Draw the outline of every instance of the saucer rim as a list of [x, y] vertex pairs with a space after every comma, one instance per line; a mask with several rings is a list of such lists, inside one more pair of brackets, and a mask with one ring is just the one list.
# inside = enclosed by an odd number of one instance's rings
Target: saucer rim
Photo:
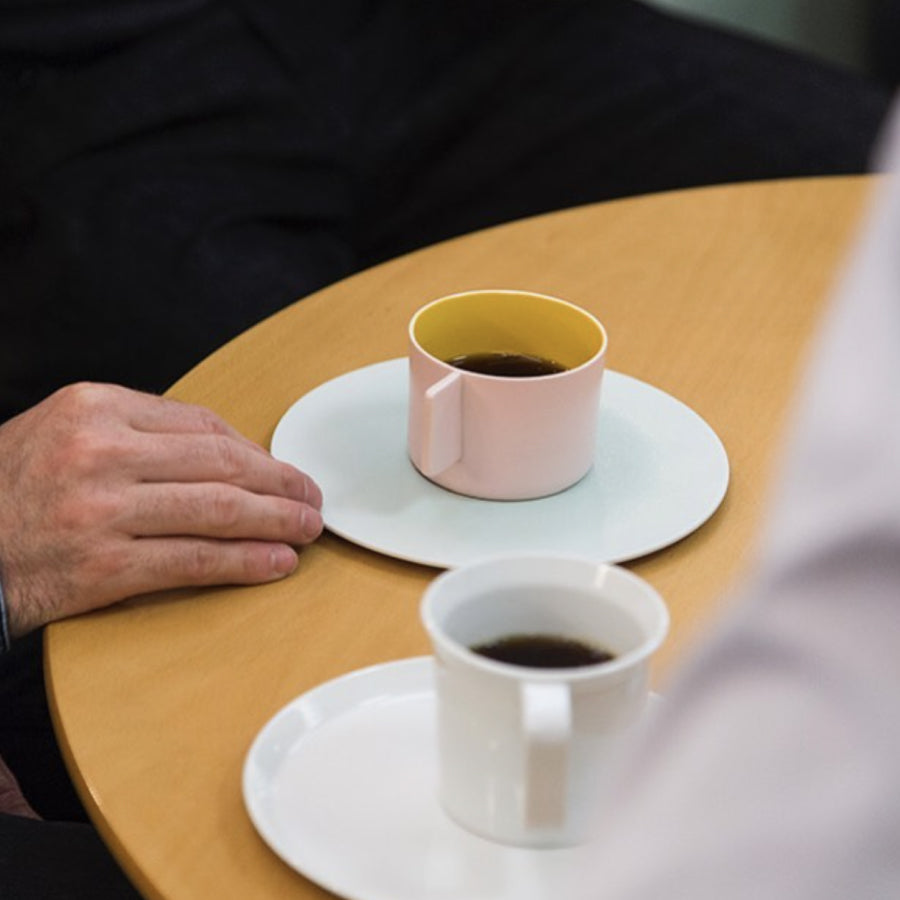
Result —
[[[577, 547], [573, 551], [601, 562], [622, 563], [645, 557], [681, 541], [708, 522], [722, 506], [731, 482], [730, 460], [722, 439], [707, 421], [691, 407], [670, 393], [634, 376], [608, 369], [604, 373], [605, 390], [601, 391], [601, 428], [603, 410], [619, 412], [619, 408], [610, 404], [609, 380], [616, 383], [616, 391], [635, 391], [677, 410], [692, 427], [692, 432], [703, 435], [702, 442], [717, 462], [712, 489], [704, 490], [705, 502], [691, 509], [692, 515], [666, 533], [652, 539], [632, 540], [632, 548], [612, 548], [607, 552]], [[440, 540], [440, 534], [425, 548], [416, 540], [412, 545], [401, 527], [399, 540], [392, 541], [390, 537], [376, 537], [363, 528], [353, 528], [351, 509], [344, 503], [336, 515], [330, 507], [326, 490], [322, 513], [326, 528], [335, 535], [364, 549], [399, 560], [440, 569], [453, 568], [488, 555], [511, 552], [508, 547], [471, 550], [463, 540]], [[386, 379], [408, 377], [407, 357], [395, 357], [359, 367], [325, 380], [298, 397], [282, 414], [272, 434], [270, 448], [273, 456], [303, 467], [303, 459], [293, 455], [287, 444], [286, 434], [293, 426], [303, 402], [322, 389], [334, 389], [346, 379], [364, 379], [367, 373], [380, 375]], [[479, 507], [539, 509], [585, 489], [584, 483], [593, 476], [593, 469], [580, 481], [565, 491], [532, 500], [504, 501], [473, 498], [442, 489], [417, 472], [408, 458], [404, 456], [420, 489], [416, 495], [433, 504], [452, 504], [454, 508], [476, 511]], [[550, 546], [522, 547], [526, 552], [558, 552], [558, 548]], [[309, 472], [315, 479], [317, 472], [313, 470]]]
[[[386, 900], [389, 885], [373, 883], [362, 874], [342, 880], [335, 876], [334, 854], [342, 853], [340, 847], [332, 851], [331, 864], [315, 864], [322, 852], [292, 853], [275, 833], [277, 829], [265, 815], [265, 794], [254, 793], [255, 767], [259, 757], [266, 752], [266, 743], [292, 713], [305, 704], [311, 720], [299, 726], [293, 740], [280, 744], [278, 761], [281, 766], [307, 737], [345, 716], [358, 712], [371, 702], [409, 702], [425, 696], [434, 697], [435, 658], [432, 654], [385, 661], [347, 672], [314, 686], [295, 697], [270, 716], [254, 737], [244, 759], [242, 774], [242, 792], [245, 810], [258, 834], [269, 849], [290, 868], [311, 882], [347, 900]], [[441, 819], [442, 827], [436, 835], [441, 849], [461, 854], [476, 863], [486, 855], [504, 866], [514, 859], [525, 859], [542, 870], [546, 878], [571, 890], [574, 868], [588, 862], [594, 853], [599, 839], [591, 839], [579, 845], [559, 848], [532, 848], [511, 846], [486, 839], [469, 832], [444, 813]], [[507, 886], [494, 900], [534, 900], [513, 896]], [[652, 691], [648, 699], [651, 716], [662, 698]], [[340, 872], [354, 871], [348, 856], [343, 856]], [[391, 894], [391, 900], [422, 900], [404, 892], [401, 897]], [[569, 900], [585, 900], [594, 894], [589, 892]], [[435, 792], [432, 811], [439, 810], [440, 804]], [[433, 756], [419, 763], [425, 767], [435, 761]], [[473, 884], [461, 885], [460, 891], [472, 890]], [[473, 900], [461, 893], [458, 900]], [[429, 714], [433, 707], [433, 701], [428, 706]], [[331, 710], [323, 715], [326, 706]], [[419, 890], [429, 891], [426, 885]]]

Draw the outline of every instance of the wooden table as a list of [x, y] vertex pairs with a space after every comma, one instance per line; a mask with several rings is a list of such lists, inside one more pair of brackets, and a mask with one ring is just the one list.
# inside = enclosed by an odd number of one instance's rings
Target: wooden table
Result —
[[[406, 323], [416, 307], [443, 294], [482, 286], [530, 289], [558, 295], [595, 311], [608, 327], [611, 343], [609, 367], [645, 380], [677, 396], [705, 417], [725, 442], [733, 475], [725, 503], [706, 525], [687, 539], [632, 566], [659, 589], [670, 605], [674, 627], [655, 674], [660, 684], [748, 558], [802, 354], [870, 184], [866, 178], [835, 178], [720, 187], [664, 194], [578, 208], [474, 234], [384, 264], [308, 297], [255, 327], [208, 358], [173, 387], [171, 395], [210, 406], [252, 438], [267, 446], [275, 424], [294, 399], [328, 379], [363, 365], [405, 354]], [[263, 587], [171, 592], [54, 625], [47, 634], [47, 665], [58, 732], [75, 779], [101, 832], [136, 884], [148, 897], [172, 900], [330, 897], [278, 860], [257, 836], [243, 808], [240, 773], [249, 744], [268, 718], [296, 695], [332, 677], [369, 664], [429, 652], [417, 615], [419, 596], [436, 571], [382, 557], [327, 534], [302, 554], [298, 572], [284, 582]]]

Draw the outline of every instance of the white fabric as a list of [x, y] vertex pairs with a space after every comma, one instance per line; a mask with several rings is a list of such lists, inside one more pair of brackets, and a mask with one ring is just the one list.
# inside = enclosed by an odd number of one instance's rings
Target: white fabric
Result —
[[[597, 896], [629, 900], [691, 900], [900, 898], [900, 185], [887, 178], [827, 314], [796, 415], [785, 466], [756, 565], [728, 618], [671, 687], [661, 720], [640, 753], [616, 806], [612, 827], [589, 876], [597, 885]], [[896, 113], [886, 139], [888, 168], [900, 172], [900, 121]]]

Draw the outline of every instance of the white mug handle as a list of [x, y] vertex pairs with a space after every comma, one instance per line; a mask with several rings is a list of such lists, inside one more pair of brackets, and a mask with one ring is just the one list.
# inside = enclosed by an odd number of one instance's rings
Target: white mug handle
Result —
[[424, 396], [423, 413], [424, 438], [422, 448], [421, 472], [427, 477], [437, 476], [462, 458], [462, 402], [463, 380], [460, 372], [452, 372], [427, 389]]
[[568, 749], [571, 737], [572, 723], [571, 697], [569, 685], [556, 683], [524, 683], [521, 688], [522, 724], [525, 742], [524, 823], [527, 828], [559, 827], [565, 824], [568, 775]]

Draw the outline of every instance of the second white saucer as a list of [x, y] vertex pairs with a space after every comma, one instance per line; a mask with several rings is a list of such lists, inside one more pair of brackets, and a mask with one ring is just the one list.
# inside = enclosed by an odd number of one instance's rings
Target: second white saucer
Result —
[[537, 850], [512, 847], [485, 840], [457, 826], [441, 809], [437, 795], [437, 770], [432, 657], [417, 657], [359, 670], [316, 687], [287, 705], [263, 727], [249, 751], [244, 765], [243, 790], [246, 808], [261, 837], [288, 865], [328, 890], [350, 900], [593, 900], [599, 891], [595, 877], [596, 842], [563, 849]]

